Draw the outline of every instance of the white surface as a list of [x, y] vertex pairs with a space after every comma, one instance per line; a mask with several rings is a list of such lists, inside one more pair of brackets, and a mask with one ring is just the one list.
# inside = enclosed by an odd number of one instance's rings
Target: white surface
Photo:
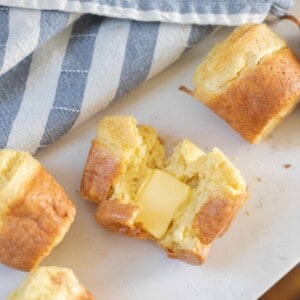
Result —
[[[77, 276], [97, 299], [144, 299], [253, 299], [259, 296], [296, 264], [300, 261], [300, 214], [299, 187], [300, 165], [300, 107], [291, 115], [272, 133], [272, 137], [263, 141], [258, 145], [249, 145], [225, 123], [197, 101], [177, 90], [180, 83], [191, 87], [191, 79], [194, 69], [216, 42], [222, 40], [230, 33], [231, 29], [221, 29], [198, 46], [184, 55], [178, 62], [161, 74], [112, 105], [107, 109], [36, 156], [62, 185], [73, 200], [77, 208], [76, 220], [62, 243], [41, 264], [72, 267]], [[226, 235], [214, 243], [207, 261], [202, 267], [191, 266], [175, 260], [168, 259], [163, 251], [149, 241], [138, 241], [102, 229], [94, 220], [96, 206], [81, 199], [78, 194], [81, 176], [89, 148], [97, 124], [105, 115], [133, 115], [142, 123], [154, 126], [171, 147], [185, 136], [206, 150], [216, 146], [223, 150], [236, 166], [240, 168], [248, 184], [250, 197]], [[19, 285], [26, 274], [0, 265], [0, 299], [4, 299], [12, 289]], [[286, 20], [271, 27], [289, 40], [290, 46], [300, 55], [300, 35], [295, 25]], [[292, 12], [300, 17], [300, 5]], [[288, 170], [282, 166], [288, 163], [292, 165]]]

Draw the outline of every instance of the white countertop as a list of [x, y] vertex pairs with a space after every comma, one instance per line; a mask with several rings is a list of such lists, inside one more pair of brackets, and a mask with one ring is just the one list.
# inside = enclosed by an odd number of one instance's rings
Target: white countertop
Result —
[[[72, 268], [80, 280], [97, 299], [116, 299], [121, 300], [144, 299], [254, 299], [258, 297], [300, 261], [300, 202], [299, 189], [300, 167], [300, 106], [275, 129], [271, 136], [257, 145], [249, 145], [225, 123], [200, 103], [177, 90], [180, 83], [190, 86], [193, 71], [215, 43], [224, 39], [233, 29], [222, 28], [187, 53], [178, 61], [156, 77], [113, 104], [80, 127], [74, 130], [36, 156], [64, 188], [74, 202], [77, 208], [76, 220], [62, 243], [43, 261], [41, 265], [54, 265]], [[134, 115], [140, 123], [153, 125], [170, 147], [186, 136], [207, 151], [217, 145], [242, 172], [248, 184], [250, 197], [225, 235], [213, 244], [208, 260], [203, 266], [191, 266], [175, 260], [168, 259], [163, 251], [149, 241], [139, 241], [104, 230], [94, 220], [96, 206], [81, 199], [78, 193], [82, 172], [92, 138], [99, 120], [105, 115]], [[0, 299], [4, 299], [22, 280], [26, 274], [0, 265]], [[288, 40], [290, 46], [300, 56], [300, 34], [295, 25], [286, 20], [270, 26], [277, 32]], [[300, 4], [291, 12], [300, 18]], [[284, 168], [284, 164], [291, 164], [291, 168]]]

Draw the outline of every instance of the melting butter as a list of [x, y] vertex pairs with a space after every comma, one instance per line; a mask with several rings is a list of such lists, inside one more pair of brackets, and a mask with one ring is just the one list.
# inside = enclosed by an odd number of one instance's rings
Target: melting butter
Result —
[[190, 194], [191, 188], [187, 185], [168, 173], [159, 169], [155, 169], [144, 182], [139, 189], [137, 194], [136, 201], [140, 205], [140, 210], [135, 221], [143, 223], [143, 228], [158, 239], [162, 238], [165, 234], [172, 220], [174, 214], [180, 205], [186, 201]]

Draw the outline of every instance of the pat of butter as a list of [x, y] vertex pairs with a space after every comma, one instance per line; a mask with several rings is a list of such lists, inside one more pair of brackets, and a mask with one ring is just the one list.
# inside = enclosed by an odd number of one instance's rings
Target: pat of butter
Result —
[[163, 237], [171, 222], [174, 214], [177, 209], [182, 203], [186, 201], [189, 196], [191, 190], [189, 186], [183, 183], [168, 173], [157, 169], [155, 169], [142, 185], [137, 194], [136, 201], [140, 206], [140, 210], [135, 221], [143, 223], [143, 228], [158, 239]]

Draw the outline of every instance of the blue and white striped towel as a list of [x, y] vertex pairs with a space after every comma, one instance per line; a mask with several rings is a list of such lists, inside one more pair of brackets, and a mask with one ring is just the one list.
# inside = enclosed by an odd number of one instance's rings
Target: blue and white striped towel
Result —
[[236, 25], [247, 22], [262, 22], [270, 12], [277, 15], [283, 15], [294, 3], [290, 0], [216, 0], [212, 1], [202, 0], [169, 0], [157, 1], [135, 0], [129, 1], [109, 0], [0, 0], [0, 148], [8, 147], [26, 150], [34, 153], [37, 149], [45, 147], [75, 126], [80, 124], [108, 105], [114, 99], [120, 97], [135, 87], [156, 74], [180, 57], [185, 49], [194, 45], [211, 32], [214, 25]]

